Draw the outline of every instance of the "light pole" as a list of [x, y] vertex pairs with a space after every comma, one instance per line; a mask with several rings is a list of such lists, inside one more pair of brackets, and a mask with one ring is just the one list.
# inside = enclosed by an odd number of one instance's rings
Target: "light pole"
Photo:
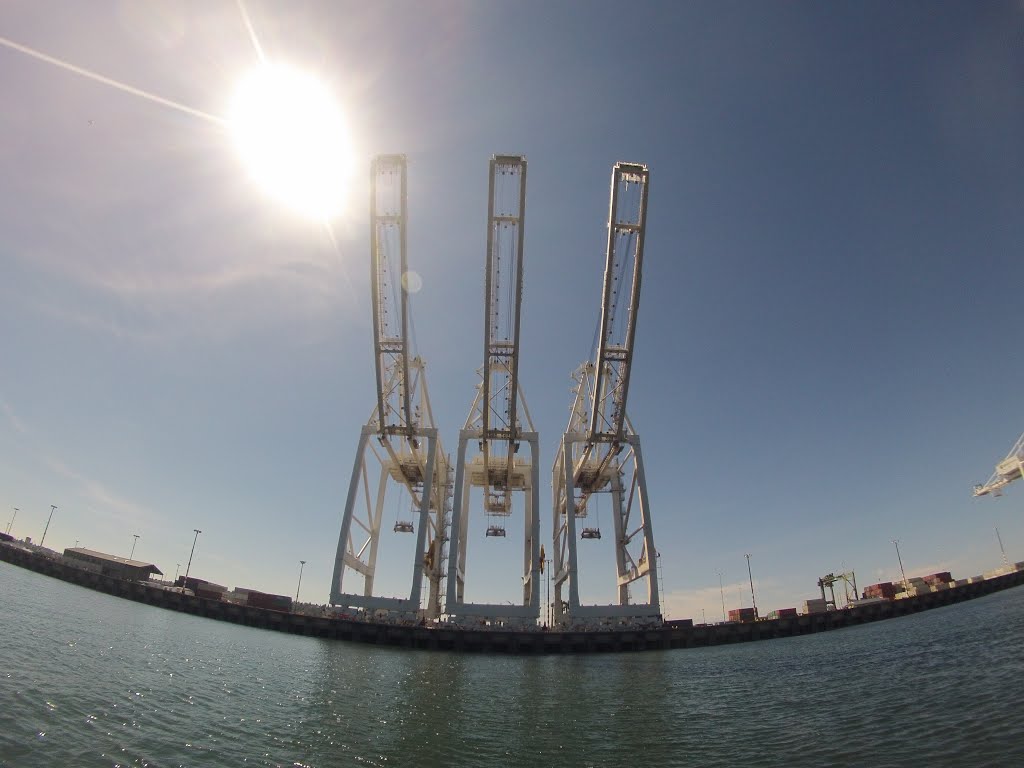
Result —
[[43, 546], [53, 514], [56, 508], [56, 505], [51, 505], [51, 512], [48, 518], [47, 524], [44, 530], [44, 533], [39, 545], [41, 547]]
[[717, 575], [719, 576], [722, 607], [723, 623], [727, 621], [726, 616], [726, 612], [724, 596], [724, 588], [722, 580], [722, 572], [717, 570]]
[[663, 619], [668, 619], [667, 602], [667, 590], [665, 584], [660, 550], [656, 554], [656, 562], [658, 582], [660, 591], [660, 595], [664, 604], [662, 608], [662, 615]]
[[751, 554], [747, 553], [745, 555], [748, 567], [748, 576], [750, 584], [752, 599], [752, 603], [755, 621], [758, 621], [758, 615], [752, 579], [752, 575], [750, 563]]
[[19, 508], [13, 508], [14, 512], [5, 532], [8, 534], [10, 534], [11, 529]]
[[301, 587], [301, 582], [303, 569], [306, 562], [305, 560], [300, 560], [300, 570], [297, 587], [296, 593], [295, 602], [298, 602], [299, 598], [299, 591]]
[[997, 527], [995, 530], [995, 538], [999, 545], [999, 550], [1002, 554], [1002, 564], [1007, 565], [1011, 564], [1007, 557], [1007, 551], [1004, 549], [1002, 549], [1002, 538], [999, 534], [999, 530]]
[[551, 601], [551, 595], [550, 591], [551, 583], [551, 559], [542, 559], [542, 565], [546, 571], [546, 607], [545, 626], [551, 628], [553, 621], [553, 605]]
[[188, 577], [191, 563], [195, 548], [198, 536], [202, 531], [198, 529], [194, 529], [195, 535], [193, 544], [188, 563], [186, 570], [184, 587], [187, 582]]
[[897, 539], [893, 539], [892, 542], [895, 546], [903, 580], [904, 592], [908, 591], [907, 590], [907, 581], [900, 554], [899, 547], [899, 542]]
[[174, 579], [175, 583], [178, 577], [178, 573], [180, 568], [180, 563], [176, 563], [176, 570]]
[[134, 540], [133, 538], [133, 543], [130, 555], [128, 559], [131, 560], [133, 559], [134, 551], [137, 541], [141, 536], [137, 534], [133, 534]]

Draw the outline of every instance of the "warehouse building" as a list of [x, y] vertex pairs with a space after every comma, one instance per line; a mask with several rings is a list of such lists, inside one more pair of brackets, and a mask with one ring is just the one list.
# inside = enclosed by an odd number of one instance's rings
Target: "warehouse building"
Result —
[[143, 581], [148, 580], [152, 574], [163, 575], [161, 570], [153, 564], [115, 556], [83, 548], [69, 548], [64, 550], [64, 558], [71, 564], [81, 568], [105, 575], [128, 580]]

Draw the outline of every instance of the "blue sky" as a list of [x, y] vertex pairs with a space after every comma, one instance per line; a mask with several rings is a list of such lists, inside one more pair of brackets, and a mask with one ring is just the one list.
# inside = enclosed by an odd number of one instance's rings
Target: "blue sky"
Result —
[[[357, 434], [373, 408], [367, 179], [372, 154], [403, 151], [409, 157], [409, 262], [423, 280], [413, 299], [416, 349], [426, 359], [434, 410], [449, 452], [469, 411], [482, 353], [487, 161], [496, 152], [528, 157], [521, 379], [541, 440], [541, 475], [546, 481], [570, 403], [570, 372], [590, 354], [598, 312], [610, 168], [618, 160], [647, 163], [651, 181], [644, 282], [628, 411], [642, 439], [670, 616], [714, 617], [721, 608], [717, 571], [722, 571], [728, 607], [749, 603], [744, 554], [749, 551], [761, 610], [798, 605], [826, 572], [854, 568], [860, 584], [899, 577], [892, 538], [899, 538], [908, 575], [948, 569], [963, 578], [998, 565], [997, 525], [1012, 560], [1024, 559], [1023, 487], [996, 499], [970, 497], [1021, 433], [1019, 318], [1024, 190], [1024, 7], [1023, 3], [289, 3], [244, 3], [265, 55], [322, 75], [347, 116], [357, 154], [348, 205], [331, 223], [335, 244], [321, 226], [289, 212], [253, 184], [222, 126], [0, 46], [0, 228], [0, 408], [0, 521], [20, 507], [12, 532], [39, 541], [51, 503], [59, 506], [45, 543], [59, 549], [76, 543], [125, 556], [139, 533], [136, 555], [172, 574], [201, 528], [193, 572], [212, 581], [291, 594], [304, 558], [303, 598], [325, 601]], [[7, 2], [0, 37], [202, 112], [222, 116], [235, 84], [258, 60], [237, 3], [63, 3]], [[471, 595], [513, 600], [518, 585], [503, 563], [518, 545], [482, 537], [471, 542]], [[613, 561], [599, 549], [585, 564], [584, 595], [611, 602]], [[406, 590], [404, 566], [392, 589]]]

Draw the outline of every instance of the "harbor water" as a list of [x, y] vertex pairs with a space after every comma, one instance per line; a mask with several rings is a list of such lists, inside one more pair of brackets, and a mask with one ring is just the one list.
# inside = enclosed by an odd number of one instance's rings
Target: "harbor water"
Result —
[[469, 655], [383, 648], [285, 635], [176, 613], [104, 595], [0, 562], [0, 766], [530, 766], [987, 766], [1024, 765], [1024, 715], [1017, 700], [1024, 668], [1024, 587], [899, 619], [805, 637], [689, 650], [601, 655], [534, 657]]

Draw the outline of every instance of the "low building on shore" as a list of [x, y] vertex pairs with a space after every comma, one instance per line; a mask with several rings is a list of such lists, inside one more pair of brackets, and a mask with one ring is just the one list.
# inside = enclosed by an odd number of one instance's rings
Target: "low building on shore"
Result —
[[219, 601], [223, 600], [227, 591], [227, 587], [194, 577], [179, 576], [174, 585], [178, 588], [191, 590], [195, 596]]
[[162, 571], [153, 564], [107, 554], [83, 548], [69, 548], [64, 550], [63, 557], [70, 564], [80, 568], [116, 578], [138, 581], [147, 581], [151, 575], [163, 575]]

